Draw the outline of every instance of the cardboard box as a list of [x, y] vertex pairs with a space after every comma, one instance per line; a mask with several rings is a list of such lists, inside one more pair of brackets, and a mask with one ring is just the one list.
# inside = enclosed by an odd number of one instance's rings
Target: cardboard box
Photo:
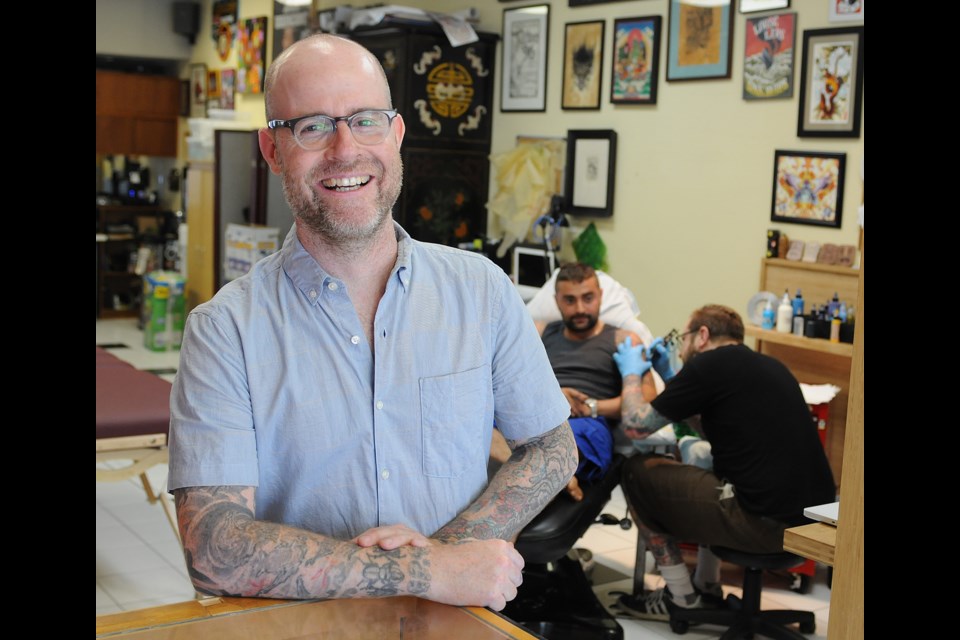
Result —
[[227, 281], [235, 279], [245, 274], [261, 259], [277, 251], [280, 245], [279, 234], [279, 228], [229, 223], [225, 232], [225, 241], [224, 276]]

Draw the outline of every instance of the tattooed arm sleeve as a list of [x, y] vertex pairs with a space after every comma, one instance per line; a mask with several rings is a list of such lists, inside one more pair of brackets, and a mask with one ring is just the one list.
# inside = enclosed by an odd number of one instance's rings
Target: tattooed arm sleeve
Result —
[[350, 541], [341, 541], [290, 526], [255, 520], [255, 487], [222, 486], [218, 487], [191, 487], [175, 490], [178, 519], [188, 571], [196, 590], [217, 595], [300, 599], [317, 598], [379, 597], [398, 595], [426, 596], [431, 584], [429, 550], [410, 546], [387, 551], [377, 547], [363, 548]]
[[450, 542], [471, 538], [511, 540], [541, 511], [558, 492], [564, 488], [576, 469], [578, 458], [575, 441], [569, 425], [566, 421], [559, 426], [537, 437], [521, 441], [507, 440], [513, 453], [498, 471], [482, 495], [464, 511], [437, 532], [432, 538]]

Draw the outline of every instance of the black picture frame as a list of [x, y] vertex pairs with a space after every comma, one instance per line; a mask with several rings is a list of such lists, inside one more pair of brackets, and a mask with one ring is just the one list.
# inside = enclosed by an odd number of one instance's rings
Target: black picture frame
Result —
[[614, 20], [611, 45], [612, 49], [611, 62], [610, 100], [611, 104], [656, 104], [659, 79], [659, 67], [661, 43], [661, 15], [628, 18], [618, 18]]
[[734, 32], [734, 14], [732, 0], [724, 5], [705, 5], [688, 0], [669, 0], [666, 76], [668, 82], [711, 79], [731, 79]]
[[790, 7], [790, 0], [739, 0], [739, 13], [746, 14], [769, 11], [786, 9]]
[[561, 100], [561, 108], [565, 110], [599, 110], [601, 105], [601, 93], [603, 73], [603, 54], [605, 34], [605, 20], [568, 23], [565, 26], [563, 74]]
[[841, 227], [846, 153], [820, 152], [801, 150], [775, 150], [771, 215], [771, 221], [837, 228]]
[[541, 4], [514, 8], [508, 8], [503, 11], [503, 52], [500, 112], [546, 112], [547, 65], [549, 48], [549, 5]]
[[797, 137], [860, 138], [863, 85], [864, 57], [864, 26], [807, 30], [803, 32]]
[[568, 6], [571, 7], [585, 6], [599, 4], [609, 3], [621, 1], [626, 1], [624, 0], [568, 0]]
[[609, 217], [613, 215], [613, 211], [616, 164], [617, 133], [613, 130], [567, 130], [567, 157], [565, 175], [565, 213], [576, 216]]

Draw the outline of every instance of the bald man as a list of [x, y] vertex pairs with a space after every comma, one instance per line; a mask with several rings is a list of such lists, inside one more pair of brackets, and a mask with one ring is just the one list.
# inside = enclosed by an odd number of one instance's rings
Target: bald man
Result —
[[[187, 322], [171, 404], [170, 476], [189, 573], [198, 591], [216, 594], [286, 598], [359, 598], [412, 595], [450, 604], [484, 606], [499, 610], [516, 595], [524, 562], [510, 541], [565, 486], [577, 465], [576, 447], [567, 420], [570, 408], [556, 381], [534, 325], [506, 274], [483, 256], [414, 241], [390, 215], [402, 184], [403, 117], [393, 109], [389, 87], [378, 59], [358, 44], [336, 36], [316, 35], [288, 47], [269, 68], [265, 86], [267, 127], [258, 132], [261, 152], [281, 182], [296, 225], [280, 250], [191, 312]], [[488, 485], [486, 466], [494, 419], [513, 452]]]

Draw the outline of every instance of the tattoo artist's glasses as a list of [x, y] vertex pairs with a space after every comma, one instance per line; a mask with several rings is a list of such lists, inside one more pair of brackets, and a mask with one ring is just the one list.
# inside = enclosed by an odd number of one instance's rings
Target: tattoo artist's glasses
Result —
[[393, 120], [398, 114], [397, 110], [366, 110], [347, 116], [334, 117], [318, 114], [304, 116], [287, 120], [269, 120], [267, 127], [274, 130], [281, 127], [289, 128], [292, 132], [295, 140], [302, 148], [313, 151], [322, 149], [330, 145], [336, 135], [338, 122], [345, 120], [356, 142], [365, 145], [373, 145], [382, 142], [388, 135]]
[[689, 330], [681, 333], [675, 329], [671, 329], [663, 338], [665, 346], [676, 349], [679, 348], [686, 336], [692, 334], [697, 333], [698, 330]]

